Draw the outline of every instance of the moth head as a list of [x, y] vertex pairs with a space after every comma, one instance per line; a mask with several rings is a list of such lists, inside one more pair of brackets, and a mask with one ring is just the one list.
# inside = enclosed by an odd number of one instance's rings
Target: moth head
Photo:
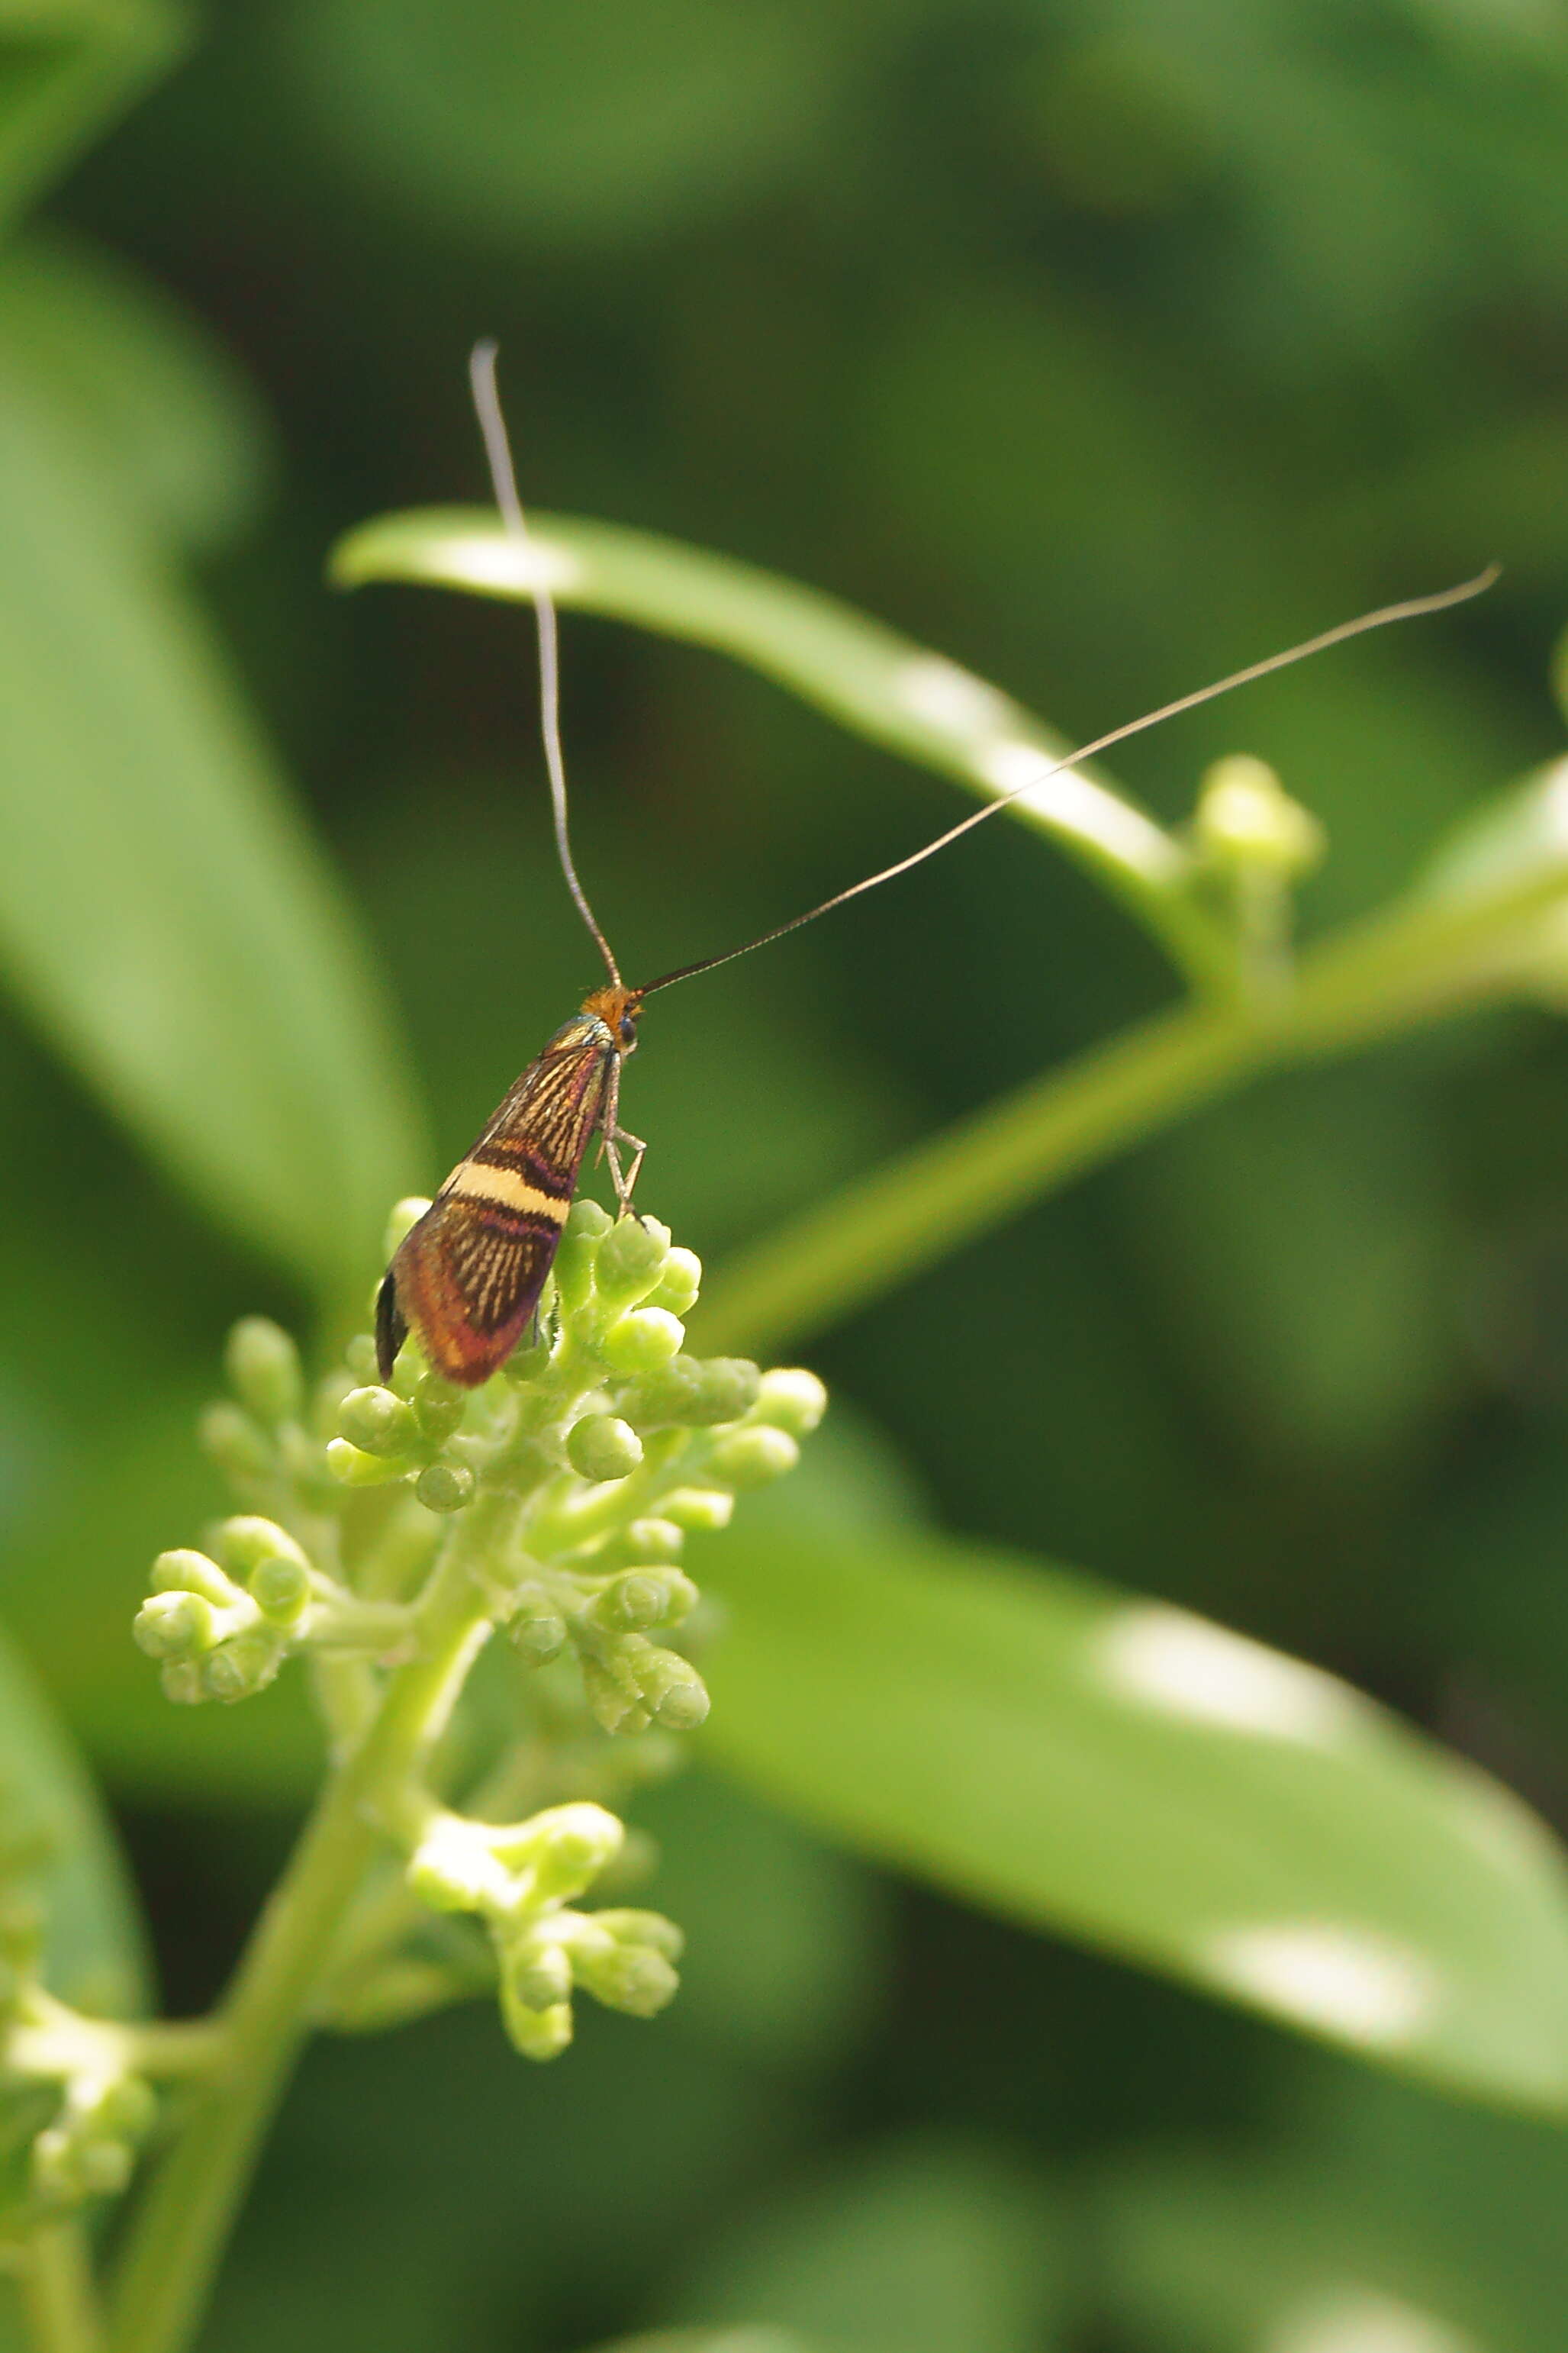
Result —
[[637, 1040], [637, 1024], [642, 1008], [643, 992], [620, 986], [609, 986], [591, 992], [583, 1008], [604, 1022], [618, 1052], [623, 1058], [635, 1050]]

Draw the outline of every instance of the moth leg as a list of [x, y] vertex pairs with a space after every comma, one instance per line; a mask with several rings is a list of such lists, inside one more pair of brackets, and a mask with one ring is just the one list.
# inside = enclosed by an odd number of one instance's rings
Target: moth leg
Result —
[[[632, 1214], [632, 1193], [647, 1147], [645, 1142], [617, 1126], [613, 1132], [606, 1131], [603, 1139], [603, 1151], [608, 1164], [621, 1214]], [[629, 1147], [632, 1155], [628, 1168], [623, 1176], [616, 1145]]]
[[[632, 1214], [631, 1196], [647, 1148], [646, 1144], [620, 1126], [618, 1115], [621, 1068], [618, 1060], [610, 1071], [604, 1114], [600, 1129], [599, 1156], [607, 1162], [617, 1200], [618, 1214]], [[628, 1172], [623, 1176], [616, 1147], [619, 1144], [631, 1149], [633, 1155]]]

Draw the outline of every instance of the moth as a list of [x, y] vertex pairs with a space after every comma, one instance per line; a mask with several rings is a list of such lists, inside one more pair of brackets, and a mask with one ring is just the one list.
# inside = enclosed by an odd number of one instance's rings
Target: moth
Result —
[[[538, 621], [542, 733], [559, 859], [568, 890], [605, 965], [606, 976], [521, 1075], [395, 1254], [378, 1293], [375, 1337], [380, 1373], [387, 1379], [411, 1326], [431, 1364], [457, 1385], [476, 1387], [499, 1370], [535, 1315], [590, 1145], [598, 1138], [622, 1215], [627, 1213], [646, 1146], [619, 1125], [624, 1063], [636, 1050], [643, 1001], [658, 990], [750, 953], [921, 863], [1052, 775], [1178, 713], [1367, 630], [1438, 611], [1478, 593], [1496, 575], [1491, 570], [1453, 589], [1380, 607], [1206, 685], [1100, 736], [970, 815], [910, 854], [748, 943], [628, 987], [580, 881], [572, 855], [560, 725], [557, 627], [552, 599], [537, 581], [531, 591]], [[526, 551], [531, 547], [496, 383], [496, 346], [485, 342], [471, 354], [470, 380], [498, 505], [507, 527]]]

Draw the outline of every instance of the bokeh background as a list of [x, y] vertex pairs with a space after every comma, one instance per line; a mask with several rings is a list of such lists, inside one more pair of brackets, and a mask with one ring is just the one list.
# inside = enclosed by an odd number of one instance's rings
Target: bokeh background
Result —
[[[282, 0], [213, 8], [12, 239], [0, 280], [0, 340], [58, 367], [64, 407], [114, 456], [155, 519], [168, 592], [205, 616], [236, 694], [344, 881], [426, 1143], [384, 1191], [429, 1184], [595, 972], [550, 863], [524, 619], [466, 598], [322, 586], [333, 538], [378, 510], [485, 495], [462, 371], [476, 333], [500, 337], [525, 493], [548, 507], [665, 530], [831, 588], [996, 681], [1077, 738], [1359, 607], [1503, 561], [1503, 585], [1467, 613], [1332, 657], [1127, 747], [1117, 771], [1173, 820], [1219, 753], [1262, 753], [1329, 828], [1309, 924], [1375, 906], [1455, 814], [1558, 747], [1547, 666], [1568, 593], [1568, 25], [1537, 0]], [[661, 1902], [694, 1933], [689, 1991], [656, 2029], [598, 2017], [551, 2072], [510, 2061], [489, 2009], [313, 2053], [288, 2105], [214, 2324], [214, 2344], [563, 2353], [622, 2330], [731, 2317], [795, 2326], [836, 2353], [1542, 2353], [1562, 2344], [1568, 2154], [1554, 2133], [1394, 2086], [1248, 2019], [868, 1871], [704, 1776], [660, 1797]], [[1568, 1053], [1555, 1018], [1512, 1012], [1252, 1090], [979, 1242], [806, 1350], [882, 1461], [948, 1525], [1098, 1570], [1348, 1673], [1568, 1820]], [[167, 1995], [182, 2010], [212, 1997], [310, 1784], [309, 1734], [282, 1689], [219, 1723], [174, 1716], [125, 1638], [145, 1558], [213, 1505], [187, 1433], [230, 1318], [254, 1307], [299, 1322], [306, 1298], [139, 1145], [23, 973], [0, 1031], [5, 1616], [108, 1778], [153, 1909]], [[858, 1169], [1162, 1001], [1170, 981], [1148, 943], [1047, 845], [1000, 824], [894, 889], [649, 1010], [626, 1115], [653, 1142], [642, 1197], [710, 1261]], [[564, 689], [581, 865], [628, 971], [658, 970], [763, 928], [962, 813], [958, 797], [705, 655], [568, 616]]]

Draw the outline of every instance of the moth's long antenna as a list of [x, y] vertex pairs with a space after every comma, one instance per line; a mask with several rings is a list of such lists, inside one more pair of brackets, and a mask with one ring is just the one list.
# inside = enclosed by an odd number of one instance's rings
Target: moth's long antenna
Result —
[[506, 527], [529, 554], [533, 575], [531, 592], [537, 617], [540, 664], [542, 731], [551, 792], [556, 844], [566, 883], [582, 919], [598, 948], [613, 985], [622, 987], [620, 971], [576, 872], [570, 844], [566, 784], [560, 727], [558, 636], [554, 603], [537, 568], [537, 550], [530, 535], [517, 489], [515, 471], [496, 379], [497, 343], [489, 338], [476, 344], [470, 355], [469, 371], [472, 396], [486, 450], [496, 501]]
[[637, 992], [641, 997], [727, 963], [785, 935], [868, 891], [902, 875], [1065, 769], [1172, 717], [1361, 634], [1394, 622], [1435, 614], [1479, 594], [1498, 577], [1500, 568], [1493, 565], [1472, 579], [1445, 591], [1393, 604], [1362, 615], [1168, 702], [1089, 742], [1005, 794], [979, 808], [905, 858], [833, 895], [820, 904], [740, 946], [667, 973]]

